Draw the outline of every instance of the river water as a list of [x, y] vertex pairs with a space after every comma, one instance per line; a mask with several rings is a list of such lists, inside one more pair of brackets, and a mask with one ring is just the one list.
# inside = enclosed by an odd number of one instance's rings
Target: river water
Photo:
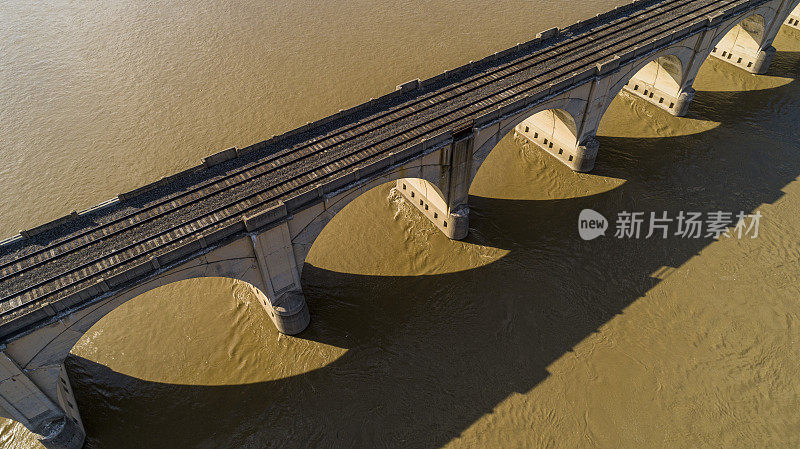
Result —
[[[768, 75], [755, 77], [715, 60], [706, 62], [696, 82], [697, 95], [688, 117], [677, 119], [624, 94], [617, 98], [598, 130], [601, 147], [594, 172], [577, 175], [533, 146], [508, 135], [488, 158], [471, 189], [470, 236], [463, 242], [449, 241], [384, 185], [353, 202], [329, 224], [313, 247], [302, 276], [313, 323], [298, 339], [279, 335], [247, 286], [224, 278], [186, 281], [163, 287], [130, 301], [101, 320], [75, 347], [67, 362], [91, 448], [178, 448], [347, 447], [486, 448], [796, 447], [800, 446], [800, 272], [800, 141], [796, 130], [800, 115], [800, 32], [782, 30], [775, 44], [779, 51]], [[477, 2], [472, 0], [413, 2], [354, 1], [216, 4], [108, 1], [102, 4], [55, 1], [46, 4], [13, 0], [0, 4], [0, 157], [0, 234], [6, 236], [190, 166], [202, 157], [226, 147], [247, 145], [388, 91], [407, 79], [427, 77], [530, 38], [540, 29], [566, 25], [623, 3], [612, 1]], [[575, 219], [587, 207], [611, 217], [621, 211], [742, 211], [763, 214], [758, 239], [615, 239], [611, 235], [586, 243], [578, 237]], [[1, 421], [0, 444], [9, 449], [40, 447], [22, 425]]]

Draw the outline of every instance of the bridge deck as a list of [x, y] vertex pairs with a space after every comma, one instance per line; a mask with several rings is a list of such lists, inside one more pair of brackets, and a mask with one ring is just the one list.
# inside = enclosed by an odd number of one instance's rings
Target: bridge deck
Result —
[[202, 236], [211, 241], [243, 230], [242, 217], [283, 201], [297, 206], [307, 191], [380, 161], [407, 155], [403, 151], [471, 123], [482, 116], [524, 98], [534, 98], [548, 92], [552, 86], [582, 71], [591, 70], [612, 56], [658, 40], [680, 30], [696, 29], [712, 14], [753, 3], [742, 0], [663, 0], [638, 2], [561, 31], [558, 35], [523, 45], [423, 83], [419, 88], [393, 94], [282, 136], [239, 150], [229, 150], [208, 159], [206, 164], [137, 191], [121, 195], [119, 200], [26, 233], [0, 246], [0, 339], [19, 329], [14, 320], [44, 319], [65, 308], [56, 304], [68, 297], [72, 306], [90, 297], [85, 290], [90, 287], [104, 291], [130, 276], [130, 268], [158, 264], [152, 260]]

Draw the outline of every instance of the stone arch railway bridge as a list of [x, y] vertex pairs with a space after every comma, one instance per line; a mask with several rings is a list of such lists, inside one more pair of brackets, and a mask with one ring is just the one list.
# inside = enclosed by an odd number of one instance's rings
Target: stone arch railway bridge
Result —
[[359, 194], [387, 182], [397, 182], [397, 190], [448, 237], [459, 240], [468, 234], [468, 189], [484, 159], [503, 136], [514, 130], [574, 170], [590, 171], [599, 149], [595, 134], [602, 116], [617, 93], [623, 89], [676, 116], [686, 113], [693, 96], [692, 84], [703, 62], [711, 55], [756, 75], [766, 72], [776, 48], [770, 46], [782, 24], [800, 29], [800, 0], [641, 0], [566, 28], [546, 30], [530, 41], [424, 81], [415, 80], [398, 86], [395, 92], [246, 148], [232, 148], [205, 158], [201, 165], [124, 194], [95, 207], [23, 232], [0, 243], [0, 415], [19, 421], [38, 436], [46, 448], [81, 448], [85, 433], [63, 362], [72, 347], [92, 325], [114, 308], [145, 291], [179, 280], [204, 276], [226, 276], [249, 282], [281, 333], [296, 334], [308, 326], [309, 314], [301, 289], [300, 273], [312, 243], [332, 217]]

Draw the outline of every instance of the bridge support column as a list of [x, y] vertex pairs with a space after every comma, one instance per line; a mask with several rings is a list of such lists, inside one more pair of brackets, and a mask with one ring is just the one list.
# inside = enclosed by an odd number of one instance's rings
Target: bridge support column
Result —
[[531, 116], [515, 127], [516, 134], [541, 148], [573, 170], [580, 172], [587, 172], [593, 169], [599, 146], [598, 141], [593, 137], [588, 137], [579, 144], [575, 144], [573, 134], [565, 132], [559, 132], [558, 126], [545, 128], [537, 116]]
[[[79, 449], [83, 446], [85, 434], [69, 380], [62, 364], [58, 376], [57, 385], [50, 388], [44, 388], [37, 384], [36, 379], [40, 382], [49, 378], [46, 373], [42, 379], [31, 378], [6, 352], [0, 352], [0, 415], [19, 422], [36, 435], [43, 446], [48, 449]], [[56, 394], [54, 398], [44, 392], [50, 390], [50, 394]], [[57, 405], [55, 399], [65, 406], [63, 408]]]
[[586, 138], [583, 143], [576, 148], [575, 153], [574, 165], [570, 167], [575, 171], [580, 172], [588, 172], [593, 169], [599, 147], [599, 143], [594, 136]]
[[449, 238], [459, 240], [466, 238], [469, 230], [469, 216], [468, 195], [474, 137], [473, 129], [469, 127], [454, 133], [452, 143], [441, 149], [438, 155], [439, 160], [423, 165], [423, 170], [439, 170], [437, 176], [424, 176], [424, 178], [438, 178], [439, 182], [435, 185], [423, 179], [413, 178], [398, 179], [396, 190], [411, 204], [415, 207]]
[[265, 286], [265, 297], [261, 301], [277, 328], [282, 333], [292, 335], [299, 333], [307, 327], [310, 321], [310, 314], [301, 288], [300, 277], [292, 245], [288, 225], [284, 222], [278, 226], [256, 234], [251, 234], [254, 251]]

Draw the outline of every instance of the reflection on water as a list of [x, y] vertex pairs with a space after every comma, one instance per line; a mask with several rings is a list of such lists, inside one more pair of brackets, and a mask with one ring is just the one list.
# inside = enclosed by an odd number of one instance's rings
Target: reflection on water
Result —
[[[678, 119], [624, 95], [616, 99], [600, 128], [601, 149], [594, 172], [578, 175], [529, 144], [507, 137], [488, 158], [471, 189], [471, 234], [465, 242], [451, 242], [394, 196], [388, 185], [374, 190], [349, 205], [323, 232], [303, 270], [303, 284], [312, 314], [312, 326], [298, 338], [280, 336], [244, 285], [221, 279], [181, 282], [145, 294], [108, 315], [75, 347], [68, 363], [92, 448], [440, 447], [797, 447], [800, 443], [799, 329], [800, 259], [800, 144], [795, 131], [800, 112], [800, 33], [782, 32], [775, 44], [779, 51], [769, 76], [753, 77], [715, 60], [706, 63], [696, 83], [698, 93], [687, 118]], [[590, 207], [610, 217], [620, 211], [760, 211], [764, 216], [759, 239], [580, 240], [575, 227], [579, 210]], [[29, 448], [35, 445], [19, 426], [5, 424], [0, 430], [3, 447]]]

